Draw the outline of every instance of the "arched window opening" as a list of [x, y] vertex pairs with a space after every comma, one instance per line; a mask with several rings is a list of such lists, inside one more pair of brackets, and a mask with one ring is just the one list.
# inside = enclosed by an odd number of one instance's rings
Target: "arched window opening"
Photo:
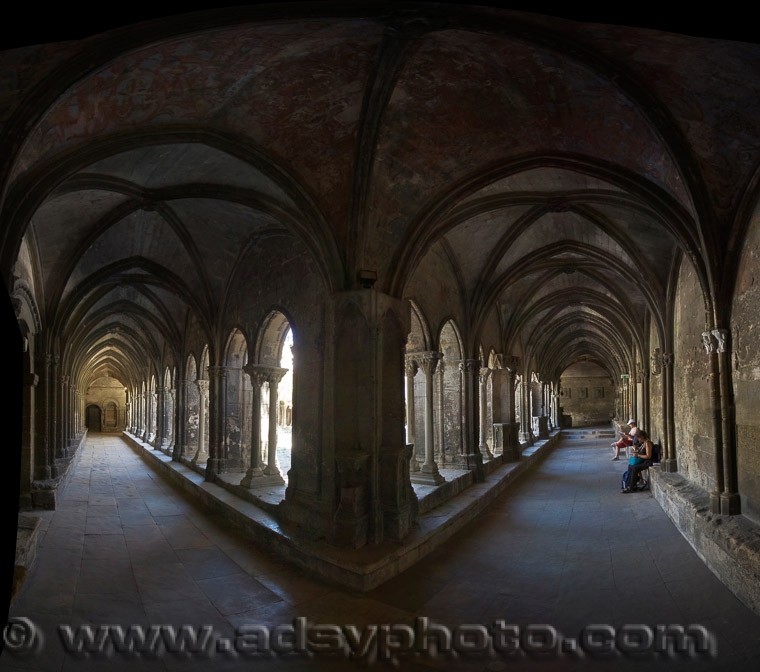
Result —
[[248, 361], [248, 348], [246, 339], [240, 329], [234, 329], [228, 339], [225, 357], [226, 377], [226, 399], [224, 429], [226, 452], [226, 470], [232, 472], [242, 472], [246, 470], [249, 460], [251, 428], [251, 409], [252, 387], [249, 375], [245, 374], [244, 367]]
[[[293, 401], [293, 381], [294, 369], [293, 349], [294, 345], [292, 329], [288, 328], [283, 341], [279, 363], [279, 367], [287, 370], [278, 384], [278, 394], [279, 404], [284, 408], [292, 409]], [[283, 477], [287, 482], [287, 474], [291, 467], [292, 451], [292, 427], [290, 423], [278, 421], [277, 430], [277, 456], [278, 466]]]
[[438, 412], [436, 425], [437, 433], [435, 443], [439, 466], [464, 467], [462, 425], [463, 405], [463, 351], [461, 338], [453, 321], [449, 320], [444, 324], [440, 334], [440, 348], [444, 358], [438, 363], [435, 407]]
[[[286, 409], [293, 409], [294, 353], [294, 338], [290, 323], [283, 313], [275, 310], [268, 315], [259, 331], [255, 359], [246, 366], [245, 370], [251, 381], [252, 406], [251, 411], [252, 430], [251, 451], [258, 449], [258, 454], [249, 451], [248, 470], [240, 484], [249, 488], [282, 485], [287, 482], [292, 463], [293, 424], [285, 421]], [[259, 438], [255, 438], [256, 423], [259, 427]]]
[[194, 356], [190, 354], [187, 359], [185, 367], [184, 398], [184, 416], [182, 420], [184, 427], [184, 435], [181, 456], [185, 458], [192, 458], [197, 451], [198, 441], [199, 402], [200, 398], [197, 383], [197, 364]]

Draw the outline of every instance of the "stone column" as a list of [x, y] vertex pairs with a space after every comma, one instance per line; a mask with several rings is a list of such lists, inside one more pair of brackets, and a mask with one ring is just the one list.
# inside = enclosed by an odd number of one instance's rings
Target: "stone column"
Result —
[[407, 356], [405, 363], [406, 393], [406, 410], [407, 430], [406, 441], [407, 445], [412, 445], [410, 464], [410, 472], [418, 472], [420, 468], [419, 462], [416, 458], [415, 417], [415, 408], [414, 379], [419, 367], [412, 357]]
[[141, 386], [141, 388], [137, 395], [137, 418], [136, 437], [141, 441], [145, 435], [145, 426], [144, 422], [145, 412], [145, 394]]
[[19, 504], [23, 508], [32, 507], [31, 490], [31, 484], [35, 477], [35, 467], [37, 430], [35, 423], [37, 406], [36, 402], [37, 386], [39, 382], [39, 374], [29, 372], [29, 367], [25, 365], [25, 371], [23, 381], [22, 428], [22, 454]]
[[163, 445], [169, 449], [173, 448], [175, 441], [176, 394], [175, 388], [170, 388], [165, 393], [165, 398], [168, 403], [165, 402], [165, 425], [164, 423], [165, 431]]
[[[446, 457], [446, 435], [445, 426], [446, 410], [445, 373], [446, 361], [441, 361], [440, 365], [438, 365], [433, 375], [433, 416], [434, 420], [433, 435], [433, 445], [438, 447], [437, 464], [443, 468], [447, 462]], [[435, 449], [434, 447], [434, 461], [436, 460]], [[438, 439], [436, 444], [436, 431]]]
[[184, 374], [180, 368], [179, 378], [176, 383], [176, 399], [174, 413], [174, 441], [172, 449], [172, 461], [178, 461], [185, 454], [186, 446], [186, 435], [187, 389], [188, 381], [184, 379]]
[[69, 437], [69, 432], [70, 418], [69, 413], [70, 407], [69, 402], [70, 398], [69, 383], [70, 378], [67, 374], [60, 377], [60, 419], [59, 442], [61, 457], [68, 457], [68, 448], [70, 444]]
[[226, 445], [227, 387], [228, 368], [221, 366], [208, 366], [210, 385], [209, 408], [209, 454], [206, 466], [205, 480], [213, 480], [216, 473], [221, 473], [225, 470], [227, 454]]
[[261, 455], [261, 385], [266, 381], [267, 367], [260, 366], [249, 363], [242, 368], [250, 377], [252, 386], [250, 463], [246, 474], [239, 484], [244, 487], [249, 488], [267, 484], [262, 466]]
[[279, 484], [284, 484], [284, 480], [281, 475], [276, 463], [277, 437], [277, 413], [278, 391], [278, 384], [282, 377], [287, 373], [288, 369], [276, 367], [269, 367], [266, 378], [269, 385], [269, 416], [268, 439], [268, 450], [267, 463], [263, 474]]
[[207, 428], [206, 423], [206, 402], [209, 386], [209, 381], [204, 379], [199, 379], [195, 381], [199, 391], [199, 410], [198, 433], [198, 446], [195, 454], [191, 460], [192, 464], [200, 465], [207, 462], [208, 458], [208, 453], [205, 447], [205, 440]]
[[730, 350], [728, 346], [729, 330], [725, 329], [713, 329], [712, 334], [716, 340], [720, 379], [720, 391], [722, 426], [724, 489], [720, 496], [721, 515], [737, 515], [741, 513], [740, 498], [738, 493], [737, 478], [735, 427], [735, 407], [733, 401], [731, 378], [731, 367]]
[[479, 367], [479, 391], [480, 395], [479, 404], [479, 421], [479, 432], [480, 442], [479, 447], [480, 453], [490, 460], [495, 459], [487, 442], [487, 383], [492, 374], [492, 369], [485, 367]]
[[38, 398], [36, 421], [37, 419], [36, 445], [34, 453], [34, 480], [47, 480], [52, 477], [51, 462], [52, 464], [50, 428], [51, 424], [49, 402], [50, 404], [50, 393], [49, 388], [51, 383], [50, 379], [53, 360], [53, 354], [45, 353], [38, 356], [38, 364], [40, 372], [40, 383], [37, 388]]
[[434, 351], [416, 353], [415, 360], [425, 376], [425, 460], [420, 469], [412, 478], [412, 482], [436, 485], [443, 483], [445, 479], [441, 476], [434, 458], [433, 411], [433, 378], [438, 363], [443, 357], [442, 353]]
[[665, 466], [665, 471], [675, 471], [677, 467], [675, 451], [674, 426], [674, 408], [673, 397], [674, 393], [673, 366], [674, 357], [673, 353], [663, 353], [662, 357], [663, 367], [663, 391], [665, 410], [664, 416], [665, 452], [667, 458]]
[[521, 407], [520, 418], [520, 423], [519, 442], [525, 444], [532, 445], [533, 441], [533, 436], [531, 432], [530, 422], [531, 416], [529, 406], [529, 383], [523, 379], [519, 384], [520, 390]]
[[154, 396], [156, 400], [155, 434], [151, 445], [157, 450], [164, 444], [165, 434], [165, 389], [162, 385], [155, 388]]
[[474, 479], [478, 482], [484, 479], [483, 465], [483, 457], [478, 446], [479, 396], [478, 392], [480, 365], [480, 360], [472, 359], [466, 359], [460, 365], [460, 369], [463, 375], [464, 419], [463, 425], [464, 455], [466, 468], [474, 472]]
[[70, 380], [69, 389], [69, 421], [68, 442], [69, 446], [75, 443], [78, 435], [77, 418], [78, 411], [77, 406], [77, 388]]

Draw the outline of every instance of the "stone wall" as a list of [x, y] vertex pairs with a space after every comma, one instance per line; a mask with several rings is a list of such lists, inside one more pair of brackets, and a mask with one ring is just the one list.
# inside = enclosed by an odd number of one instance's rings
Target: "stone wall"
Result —
[[714, 488], [714, 440], [712, 428], [712, 408], [711, 401], [710, 364], [703, 345], [701, 335], [705, 328], [704, 300], [695, 271], [688, 260], [684, 260], [680, 269], [675, 301], [674, 328], [674, 407], [675, 445], [678, 470], [686, 479], [709, 491]]
[[738, 479], [738, 489], [742, 499], [742, 513], [760, 523], [760, 416], [758, 412], [760, 405], [760, 284], [759, 260], [760, 256], [760, 214], [756, 213], [749, 228], [738, 271], [736, 289], [732, 307], [731, 342], [733, 353], [733, 390], [736, 401], [736, 431]]
[[588, 362], [582, 362], [573, 365], [564, 371], [560, 379], [561, 391], [560, 403], [563, 408], [563, 413], [572, 417], [572, 427], [604, 424], [608, 423], [615, 413], [615, 388], [612, 384], [609, 374], [596, 364]]
[[85, 406], [96, 405], [101, 409], [101, 431], [106, 432], [123, 431], [126, 427], [126, 395], [123, 384], [115, 378], [105, 376], [95, 380], [89, 387], [86, 394], [86, 401]]

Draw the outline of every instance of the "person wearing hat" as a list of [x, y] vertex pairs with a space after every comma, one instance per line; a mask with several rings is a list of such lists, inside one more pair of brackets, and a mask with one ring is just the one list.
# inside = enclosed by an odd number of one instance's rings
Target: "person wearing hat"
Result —
[[631, 428], [628, 433], [621, 431], [618, 432], [621, 438], [616, 442], [614, 442], [610, 445], [615, 448], [615, 453], [612, 459], [614, 461], [619, 460], [620, 450], [633, 444], [634, 438], [639, 432], [635, 418], [630, 418], [627, 424]]

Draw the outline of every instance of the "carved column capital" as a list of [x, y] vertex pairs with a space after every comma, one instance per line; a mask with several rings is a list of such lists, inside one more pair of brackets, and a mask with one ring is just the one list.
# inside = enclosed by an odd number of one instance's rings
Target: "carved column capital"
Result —
[[252, 363], [248, 363], [242, 367], [244, 372], [249, 375], [251, 382], [254, 387], [260, 387], [266, 380], [266, 368]]
[[674, 353], [663, 353], [662, 357], [662, 361], [663, 367], [667, 368], [672, 367], [674, 360]]
[[481, 367], [481, 362], [477, 359], [465, 359], [460, 362], [459, 365], [460, 370], [466, 373], [470, 373], [479, 372]]
[[277, 385], [281, 379], [285, 376], [289, 369], [285, 368], [275, 367], [271, 367], [267, 375], [267, 382], [272, 386]]
[[436, 351], [426, 351], [428, 352], [415, 353], [415, 360], [420, 369], [425, 373], [426, 377], [432, 375], [435, 371], [438, 363], [443, 357], [443, 353]]
[[209, 388], [209, 380], [203, 379], [198, 379], [194, 382], [197, 386], [199, 391], [202, 395], [207, 393]]

